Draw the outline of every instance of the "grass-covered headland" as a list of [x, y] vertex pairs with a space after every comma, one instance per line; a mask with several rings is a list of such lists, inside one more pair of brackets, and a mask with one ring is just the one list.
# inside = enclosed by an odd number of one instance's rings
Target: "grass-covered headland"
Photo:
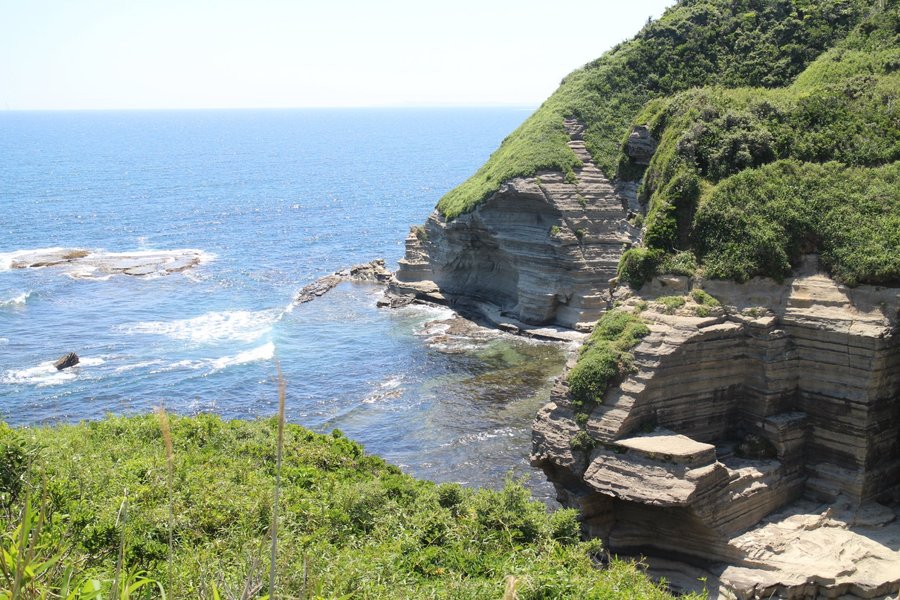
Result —
[[[500, 146], [487, 162], [469, 179], [442, 197], [437, 207], [448, 219], [469, 211], [497, 190], [504, 181], [519, 176], [530, 176], [542, 168], [570, 172], [580, 161], [566, 145], [568, 138], [562, 123], [565, 118], [575, 117], [586, 125], [585, 141], [595, 163], [612, 179], [621, 160], [621, 140], [626, 136], [635, 116], [647, 102], [700, 86], [716, 85], [732, 88], [746, 86], [769, 88], [787, 85], [821, 53], [843, 38], [859, 21], [872, 3], [861, 0], [681, 0], [658, 20], [649, 23], [633, 38], [565, 77], [557, 91]], [[576, 35], [590, 35], [589, 25]]]
[[[222, 420], [216, 416], [170, 417], [163, 427], [158, 414], [42, 428], [12, 429], [0, 423], [0, 500], [4, 530], [0, 598], [9, 597], [16, 584], [18, 597], [141, 597], [228, 598], [268, 595], [270, 536], [276, 465], [277, 419], [251, 422]], [[650, 582], [635, 564], [613, 559], [607, 563], [599, 542], [582, 542], [574, 510], [549, 512], [512, 481], [501, 491], [471, 490], [452, 484], [438, 485], [409, 477], [340, 434], [318, 435], [296, 425], [285, 425], [279, 501], [275, 595], [287, 598], [667, 598], [665, 591]], [[171, 485], [167, 457], [172, 456]]]
[[[900, 187], [897, 180], [900, 145], [900, 5], [894, 0], [681, 0], [656, 21], [650, 22], [633, 38], [565, 77], [557, 91], [511, 135], [474, 175], [442, 198], [437, 207], [448, 220], [471, 210], [497, 190], [503, 181], [548, 169], [570, 174], [580, 161], [568, 147], [563, 120], [574, 117], [586, 125], [585, 141], [593, 159], [609, 178], [643, 182], [639, 194], [646, 213], [643, 245], [629, 251], [620, 263], [619, 278], [637, 288], [655, 273], [676, 273], [742, 281], [758, 275], [780, 279], [790, 273], [803, 253], [818, 253], [832, 276], [846, 284], [900, 284]], [[646, 127], [660, 144], [648, 169], [627, 157], [625, 141], [635, 125]]]
[[[744, 281], [754, 276], [787, 277], [803, 253], [816, 252], [833, 276], [846, 284], [900, 284], [900, 10], [896, 1], [876, 4], [852, 33], [810, 64], [790, 85], [778, 88], [700, 88], [648, 103], [635, 118], [635, 123], [648, 127], [661, 143], [644, 175], [641, 194], [649, 212], [644, 222], [644, 247], [627, 252], [619, 273], [634, 286], [656, 272], [680, 272], [669, 265], [676, 256], [689, 257], [681, 262], [699, 265], [707, 277]], [[641, 174], [639, 168], [623, 159], [619, 173]]]

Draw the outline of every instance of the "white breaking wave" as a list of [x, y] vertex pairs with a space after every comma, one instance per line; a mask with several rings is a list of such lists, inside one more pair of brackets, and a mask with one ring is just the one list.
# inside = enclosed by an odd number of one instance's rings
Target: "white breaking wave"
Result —
[[376, 390], [371, 393], [361, 401], [365, 404], [373, 404], [388, 399], [398, 398], [402, 396], [404, 392], [402, 385], [404, 380], [404, 375], [396, 375], [389, 378], [379, 384]]
[[170, 321], [150, 321], [121, 326], [117, 329], [125, 333], [162, 335], [173, 339], [187, 341], [197, 344], [202, 344], [228, 341], [253, 342], [270, 332], [272, 328], [282, 317], [285, 311], [280, 309], [270, 309], [261, 311], [232, 311], [210, 312], [194, 318]]
[[442, 444], [442, 447], [457, 445], [465, 446], [497, 438], [508, 438], [515, 437], [517, 433], [515, 429], [508, 427], [502, 427], [487, 431], [483, 431], [465, 435], [453, 441]]
[[271, 341], [261, 346], [234, 355], [212, 359], [182, 360], [152, 372], [154, 373], [165, 372], [181, 369], [196, 370], [205, 370], [211, 373], [217, 372], [229, 367], [260, 361], [271, 360], [275, 353], [275, 345]]
[[4, 345], [9, 343], [9, 339], [8, 338], [0, 337], [0, 345]]
[[147, 361], [124, 365], [116, 368], [115, 373], [117, 374], [143, 368], [162, 364], [162, 361], [158, 360], [150, 360], [152, 361]]
[[225, 357], [213, 360], [212, 363], [213, 371], [221, 370], [228, 367], [260, 361], [270, 360], [274, 357], [275, 347], [274, 343], [270, 342], [259, 347], [238, 354], [232, 357]]
[[458, 314], [453, 310], [449, 308], [441, 306], [428, 304], [410, 304], [398, 310], [425, 317], [425, 321], [446, 320], [454, 317]]
[[78, 365], [59, 371], [54, 367], [54, 361], [43, 362], [36, 366], [23, 369], [7, 371], [0, 379], [0, 383], [15, 385], [35, 385], [39, 387], [44, 387], [62, 384], [76, 379], [85, 372], [84, 368], [104, 364], [104, 359], [97, 357], [80, 358]]
[[7, 300], [0, 301], [0, 308], [7, 307], [11, 307], [22, 306], [26, 304], [27, 300], [31, 297], [32, 293], [31, 291], [27, 291]]

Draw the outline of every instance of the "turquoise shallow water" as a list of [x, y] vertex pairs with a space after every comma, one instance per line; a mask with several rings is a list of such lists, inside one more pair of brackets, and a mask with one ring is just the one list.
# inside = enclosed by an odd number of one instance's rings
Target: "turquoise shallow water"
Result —
[[[511, 109], [0, 113], [0, 416], [15, 425], [98, 418], [107, 413], [143, 412], [161, 404], [178, 413], [213, 411], [227, 417], [252, 418], [275, 412], [275, 360], [279, 360], [288, 382], [288, 418], [320, 431], [338, 427], [376, 453], [423, 477], [495, 486], [509, 470], [529, 477], [540, 495], [548, 489], [527, 466], [531, 419], [562, 359], [561, 349], [498, 335], [478, 340], [457, 340], [451, 347], [429, 344], [420, 327], [429, 320], [448, 317], [447, 311], [417, 307], [393, 311], [376, 309], [377, 289], [363, 284], [343, 284], [321, 300], [294, 307], [291, 302], [298, 289], [322, 275], [380, 256], [394, 269], [410, 225], [424, 221], [440, 195], [472, 173], [529, 112]], [[206, 259], [198, 268], [165, 276], [145, 277], [75, 273], [65, 267], [9, 269], [14, 252], [55, 247], [112, 252], [199, 249]], [[47, 362], [75, 350], [84, 362], [76, 369], [57, 373]]]

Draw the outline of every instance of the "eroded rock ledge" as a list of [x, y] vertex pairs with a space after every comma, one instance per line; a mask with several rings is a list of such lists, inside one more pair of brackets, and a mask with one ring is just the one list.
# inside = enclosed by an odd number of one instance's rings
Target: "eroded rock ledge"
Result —
[[629, 209], [637, 210], [633, 185], [616, 189], [593, 163], [582, 139], [582, 126], [572, 119], [564, 122], [570, 137], [569, 145], [584, 164], [569, 177], [557, 172], [541, 172], [531, 178], [515, 178], [471, 212], [448, 221], [436, 210], [422, 227], [413, 229], [406, 241], [406, 254], [390, 284], [391, 292], [398, 296], [409, 295], [480, 312], [482, 316], [497, 323], [498, 317], [513, 319], [527, 325], [555, 325], [587, 331], [608, 307], [611, 297], [609, 282], [614, 276], [623, 249], [635, 241], [640, 232], [626, 221]]
[[[532, 463], [542, 468], [556, 485], [561, 503], [581, 509], [587, 533], [602, 538], [613, 552], [644, 553], [694, 564], [727, 595], [743, 598], [882, 597], [900, 590], [900, 378], [899, 289], [866, 286], [843, 288], [818, 271], [811, 256], [802, 272], [782, 284], [760, 279], [742, 285], [720, 281], [694, 282], [676, 276], [657, 280], [637, 297], [624, 290], [616, 295], [620, 309], [640, 311], [652, 331], [633, 351], [636, 370], [606, 394], [583, 427], [596, 445], [590, 451], [572, 450], [572, 440], [580, 430], [564, 378], [557, 382], [550, 402], [539, 413], [534, 424]], [[722, 302], [724, 308], [702, 309], [687, 296], [690, 286], [700, 286]], [[685, 296], [686, 304], [674, 310], [654, 301], [658, 296]]]
[[213, 259], [213, 255], [194, 249], [162, 250], [150, 250], [127, 252], [112, 252], [74, 248], [49, 248], [34, 250], [24, 250], [0, 255], [0, 271], [8, 269], [31, 269], [54, 268], [75, 279], [101, 279], [116, 275], [122, 275], [138, 277], [158, 277], [187, 271]]

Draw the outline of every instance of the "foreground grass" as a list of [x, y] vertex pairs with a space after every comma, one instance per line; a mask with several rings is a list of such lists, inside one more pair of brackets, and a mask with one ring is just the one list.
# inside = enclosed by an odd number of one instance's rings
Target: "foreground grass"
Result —
[[[449, 484], [437, 485], [411, 478], [338, 433], [322, 436], [292, 424], [285, 426], [277, 556], [278, 594], [283, 597], [406, 598], [502, 598], [511, 575], [519, 598], [669, 598], [665, 591], [650, 582], [634, 564], [616, 560], [600, 567], [600, 544], [581, 541], [575, 511], [563, 510], [549, 513], [520, 486], [509, 482], [502, 491], [472, 490]], [[171, 417], [169, 425], [173, 454], [173, 552], [170, 576], [168, 565], [170, 528], [167, 453], [159, 421], [150, 415], [55, 427], [14, 430], [0, 424], [0, 477], [5, 531], [12, 532], [18, 523], [26, 496], [43, 497], [45, 551], [61, 551], [61, 561], [43, 576], [51, 589], [67, 567], [70, 574], [90, 575], [110, 587], [119, 554], [125, 571], [145, 570], [174, 597], [239, 597], [248, 586], [254, 595], [268, 593], [268, 545], [275, 477], [277, 421], [224, 421], [215, 416]], [[127, 489], [127, 522], [121, 517]], [[142, 590], [155, 594], [157, 587], [145, 585]]]

